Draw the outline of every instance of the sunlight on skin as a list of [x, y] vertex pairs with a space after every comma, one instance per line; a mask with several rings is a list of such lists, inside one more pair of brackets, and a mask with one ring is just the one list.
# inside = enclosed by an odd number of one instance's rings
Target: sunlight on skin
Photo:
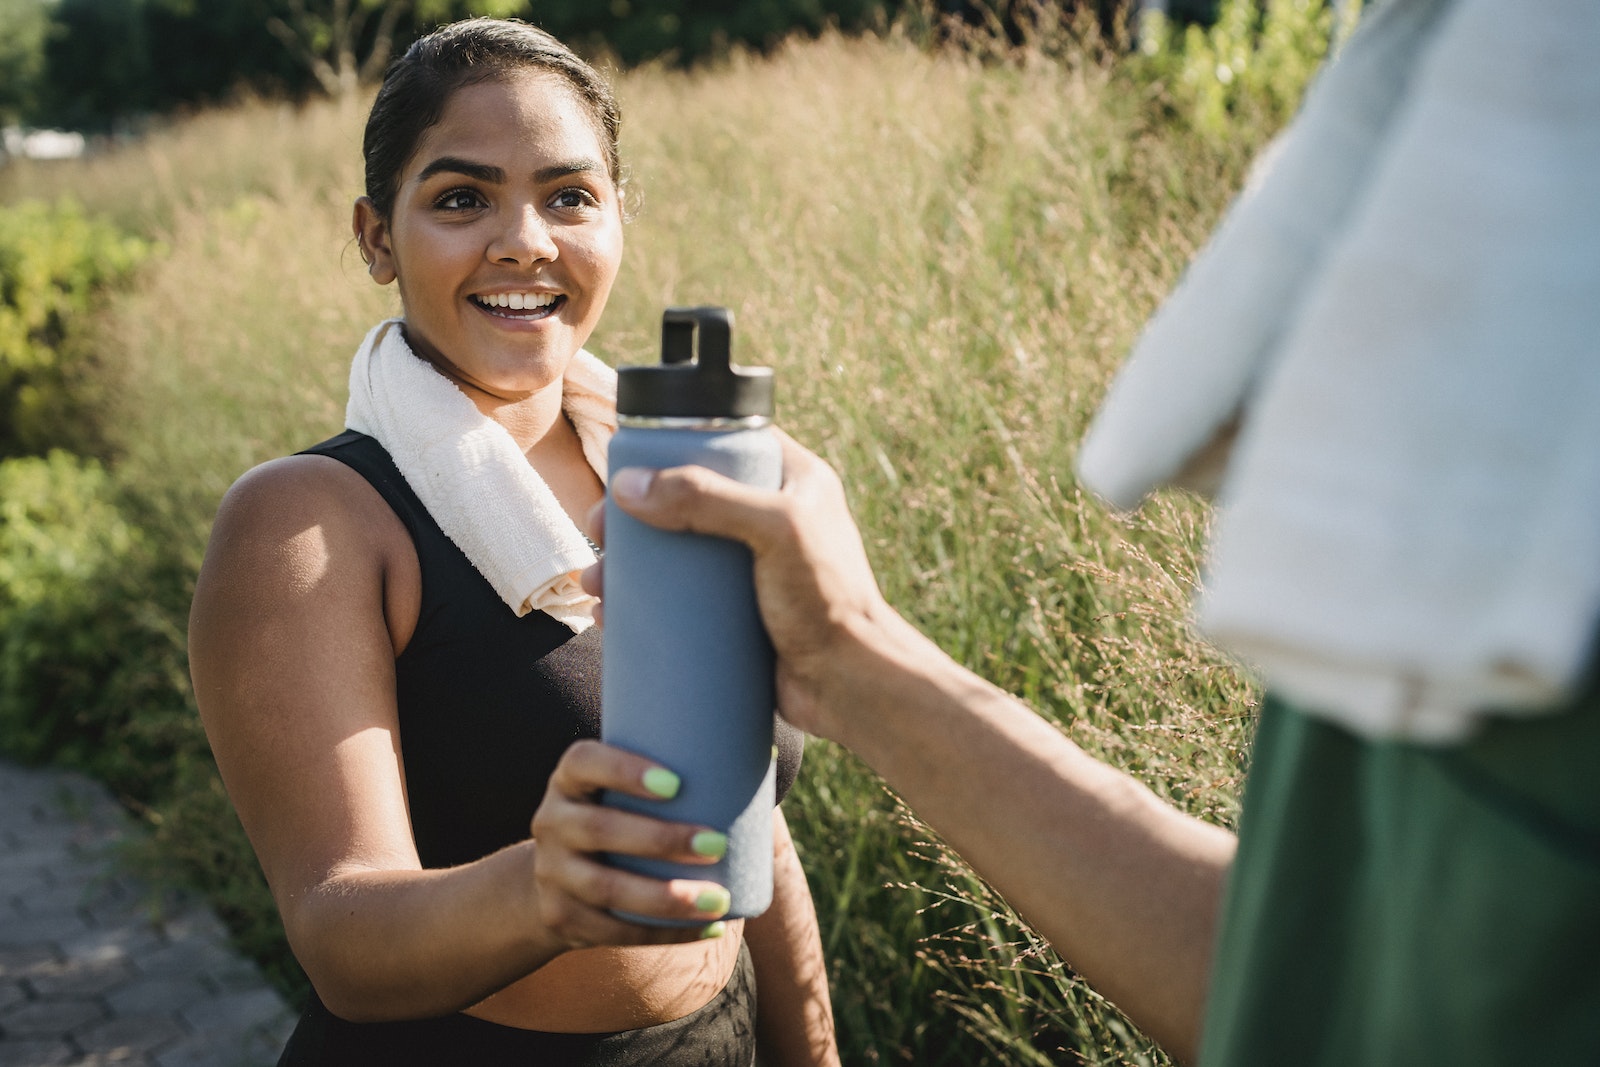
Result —
[[289, 591], [296, 597], [308, 595], [327, 577], [330, 567], [330, 554], [324, 529], [320, 524], [309, 528], [285, 541], [283, 556], [290, 565], [286, 569], [291, 581]]

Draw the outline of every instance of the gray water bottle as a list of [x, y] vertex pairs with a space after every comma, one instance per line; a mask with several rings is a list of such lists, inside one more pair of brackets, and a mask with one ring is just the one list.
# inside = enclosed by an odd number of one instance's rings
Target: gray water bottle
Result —
[[[609, 744], [647, 756], [681, 776], [681, 791], [670, 801], [648, 801], [610, 792], [603, 802], [617, 808], [710, 827], [729, 835], [725, 858], [710, 866], [675, 864], [620, 855], [607, 857], [615, 866], [656, 877], [706, 879], [725, 885], [733, 898], [728, 918], [759, 916], [770, 904], [773, 888], [772, 812], [775, 804], [774, 723], [774, 654], [754, 597], [750, 549], [732, 540], [653, 528], [625, 514], [607, 498], [601, 738]], [[773, 410], [773, 375], [769, 368], [741, 368], [730, 363], [731, 317], [722, 307], [668, 308], [663, 315], [661, 364], [618, 368], [618, 429], [609, 447], [609, 470], [700, 465], [747, 484], [776, 490], [781, 482], [781, 449], [770, 427]]]

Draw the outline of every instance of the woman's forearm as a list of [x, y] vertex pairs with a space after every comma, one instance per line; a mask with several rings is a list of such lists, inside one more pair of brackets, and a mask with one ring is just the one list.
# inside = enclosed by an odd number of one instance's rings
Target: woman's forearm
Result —
[[759, 1008], [757, 1030], [759, 1061], [764, 1067], [828, 1067], [839, 1063], [827, 977], [814, 904], [781, 808], [774, 813], [774, 897], [766, 913], [745, 923], [745, 934], [756, 969]]
[[[729, 894], [719, 885], [686, 877], [662, 881], [606, 864], [600, 854], [622, 852], [676, 863], [709, 864], [693, 847], [699, 827], [598, 806], [593, 799], [604, 790], [655, 796], [644, 782], [654, 765], [645, 758], [592, 741], [578, 741], [562, 755], [532, 821], [530, 838], [472, 862], [447, 869], [417, 869], [410, 847], [366, 848], [362, 859], [337, 861], [313, 878], [278, 865], [268, 870], [293, 948], [329, 1009], [348, 1019], [401, 1019], [436, 1015], [467, 1007], [573, 949], [607, 945], [668, 945], [695, 941], [722, 928], [708, 926], [727, 912]], [[642, 926], [616, 918], [615, 912], [658, 917], [670, 924]], [[282, 887], [305, 885], [297, 894]]]
[[280, 901], [294, 951], [330, 1012], [352, 1021], [419, 1018], [444, 1014], [467, 1007], [554, 959], [564, 947], [542, 927], [528, 904], [534, 891], [532, 844], [524, 842], [465, 866], [444, 870], [339, 870], [295, 901]]

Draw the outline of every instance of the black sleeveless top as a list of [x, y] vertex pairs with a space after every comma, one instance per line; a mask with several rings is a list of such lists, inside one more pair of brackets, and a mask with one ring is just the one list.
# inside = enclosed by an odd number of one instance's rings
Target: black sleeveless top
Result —
[[[431, 517], [381, 445], [368, 435], [347, 431], [305, 451], [338, 459], [362, 475], [384, 498], [409, 531], [421, 566], [422, 596], [416, 631], [396, 662], [400, 744], [416, 846], [424, 868], [441, 868], [469, 862], [527, 838], [530, 821], [544, 794], [548, 778], [568, 745], [581, 738], [600, 736], [601, 632], [597, 626], [578, 634], [542, 611], [517, 617]], [[803, 735], [778, 721], [778, 797], [785, 795], [799, 768]]]
[[[423, 867], [440, 868], [469, 862], [527, 838], [530, 822], [560, 755], [574, 740], [600, 736], [601, 631], [594, 626], [579, 635], [541, 611], [518, 618], [431, 517], [377, 440], [348, 430], [301, 453], [330, 456], [357, 471], [378, 491], [409, 531], [421, 566], [422, 594], [416, 631], [396, 663], [400, 744], [415, 842]], [[352, 1023], [332, 1015], [313, 991], [278, 1067], [438, 1067], [458, 1063], [618, 1067], [642, 1062], [677, 1067], [744, 1067], [754, 1059], [756, 990], [748, 948], [743, 945], [729, 985], [706, 1006], [679, 1021], [609, 1034], [550, 1033], [501, 1026], [461, 1014], [397, 1022]], [[799, 768], [804, 735], [778, 720], [778, 796], [786, 794]]]

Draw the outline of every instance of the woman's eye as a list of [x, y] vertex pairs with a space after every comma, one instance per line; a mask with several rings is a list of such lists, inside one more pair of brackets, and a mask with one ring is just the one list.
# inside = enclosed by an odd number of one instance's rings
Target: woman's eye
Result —
[[436, 208], [448, 211], [460, 211], [474, 209], [482, 204], [481, 198], [472, 190], [458, 189], [446, 193], [434, 202]]
[[585, 209], [598, 206], [599, 201], [593, 194], [586, 190], [579, 188], [568, 188], [557, 193], [552, 202], [554, 206], [565, 209]]

